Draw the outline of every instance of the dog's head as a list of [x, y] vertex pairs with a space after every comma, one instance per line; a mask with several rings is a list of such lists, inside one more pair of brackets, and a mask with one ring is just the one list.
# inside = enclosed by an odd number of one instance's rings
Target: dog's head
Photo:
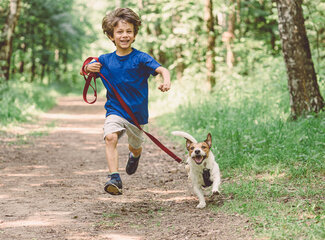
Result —
[[187, 139], [186, 143], [186, 147], [189, 152], [189, 155], [194, 162], [199, 165], [207, 158], [209, 157], [209, 153], [211, 148], [212, 142], [212, 138], [210, 132], [207, 136], [207, 138], [204, 142], [194, 143]]

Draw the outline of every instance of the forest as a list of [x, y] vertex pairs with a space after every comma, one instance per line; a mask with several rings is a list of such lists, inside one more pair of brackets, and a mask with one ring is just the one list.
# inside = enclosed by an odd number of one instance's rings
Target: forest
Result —
[[[139, 14], [142, 24], [133, 46], [137, 49], [148, 53], [171, 72], [172, 88], [168, 94], [159, 94], [156, 88], [159, 77], [150, 79], [150, 96], [149, 100], [150, 116], [163, 134], [176, 141], [169, 133], [174, 130], [186, 131], [201, 139], [211, 131], [215, 149], [218, 153], [217, 161], [227, 182], [223, 186], [224, 194], [235, 198], [212, 210], [242, 214], [254, 220], [256, 236], [262, 239], [321, 239], [325, 237], [325, 205], [324, 201], [325, 153], [325, 124], [324, 105], [325, 83], [325, 2], [321, 0], [174, 0], [114, 0], [109, 1], [81, 0], [1, 0], [0, 8], [0, 133], [4, 134], [13, 125], [28, 121], [35, 121], [39, 113], [52, 109], [58, 97], [72, 94], [81, 96], [85, 80], [79, 74], [83, 61], [89, 56], [95, 56], [114, 51], [114, 44], [102, 33], [101, 22], [104, 15], [118, 7], [129, 7]], [[98, 83], [101, 97], [105, 97], [105, 89]], [[287, 196], [289, 201], [281, 201]]]

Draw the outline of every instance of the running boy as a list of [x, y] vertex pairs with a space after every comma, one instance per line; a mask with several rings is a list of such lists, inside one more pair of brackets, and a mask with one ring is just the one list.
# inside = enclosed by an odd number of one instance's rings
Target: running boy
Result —
[[[147, 54], [131, 47], [132, 43], [134, 42], [141, 23], [139, 16], [129, 8], [119, 8], [104, 17], [102, 23], [102, 27], [104, 34], [116, 45], [116, 50], [112, 53], [101, 55], [98, 62], [92, 63], [85, 67], [86, 73], [93, 72], [101, 72], [110, 82], [119, 93], [134, 114], [140, 125], [148, 124], [148, 79], [150, 75], [162, 74], [163, 82], [158, 88], [163, 92], [168, 91], [171, 85], [169, 71], [160, 65], [157, 61]], [[128, 136], [129, 150], [130, 151], [126, 168], [126, 172], [130, 175], [136, 172], [141, 154], [144, 139], [142, 133], [133, 123], [132, 119], [122, 107], [110, 87], [103, 78], [102, 81], [107, 90], [107, 101], [105, 105], [106, 113], [106, 119], [104, 125], [104, 138], [106, 145], [105, 151], [108, 164], [110, 179], [105, 183], [104, 190], [108, 193], [114, 195], [118, 195], [122, 194], [122, 182], [118, 170], [118, 157], [117, 146], [118, 140], [125, 132]]]

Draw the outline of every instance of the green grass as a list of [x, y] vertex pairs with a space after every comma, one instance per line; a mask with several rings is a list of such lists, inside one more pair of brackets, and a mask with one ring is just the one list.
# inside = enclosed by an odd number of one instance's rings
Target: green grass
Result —
[[54, 106], [56, 102], [56, 97], [60, 94], [49, 86], [41, 84], [24, 82], [18, 79], [12, 79], [7, 82], [0, 82], [0, 141], [10, 145], [21, 145], [28, 144], [33, 138], [47, 135], [49, 129], [54, 127], [55, 123], [53, 121], [40, 129], [29, 131], [25, 129], [27, 131], [22, 131], [18, 130], [22, 123], [27, 123], [36, 122], [39, 115], [41, 113], [48, 110]]
[[5, 83], [0, 83], [0, 126], [5, 126], [10, 124], [24, 122], [32, 120], [36, 116], [41, 112], [49, 109], [55, 105], [55, 99], [58, 94], [50, 88], [48, 86], [40, 84], [23, 82], [18, 80], [13, 79]]
[[[213, 150], [221, 169], [223, 181], [221, 189], [224, 202], [221, 206], [212, 206], [215, 211], [222, 211], [242, 214], [249, 218], [256, 233], [256, 238], [277, 239], [325, 239], [325, 205], [324, 201], [325, 191], [325, 113], [315, 114], [294, 121], [290, 121], [289, 102], [289, 94], [287, 88], [287, 78], [282, 58], [266, 57], [255, 64], [255, 70], [244, 77], [236, 73], [236, 69], [230, 74], [219, 69], [217, 85], [212, 95], [197, 89], [202, 84], [194, 79], [192, 83], [186, 82], [190, 86], [182, 87], [182, 83], [174, 83], [172, 97], [173, 101], [163, 100], [164, 96], [154, 97], [155, 102], [150, 105], [155, 106], [159, 101], [170, 109], [156, 118], [157, 125], [162, 126], [169, 135], [171, 131], [180, 130], [188, 132], [199, 140], [204, 140], [210, 131], [213, 138]], [[178, 137], [170, 136], [174, 140], [184, 145], [184, 140]], [[324, 82], [320, 82], [320, 87], [324, 96]], [[181, 99], [181, 103], [174, 100]]]

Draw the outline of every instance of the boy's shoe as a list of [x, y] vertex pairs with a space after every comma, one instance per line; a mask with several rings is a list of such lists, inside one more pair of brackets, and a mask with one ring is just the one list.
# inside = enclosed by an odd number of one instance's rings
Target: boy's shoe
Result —
[[112, 195], [121, 195], [122, 193], [122, 181], [114, 178], [111, 178], [110, 180], [106, 182], [104, 186], [104, 190], [108, 193]]
[[140, 154], [137, 158], [133, 156], [131, 152], [130, 151], [128, 161], [126, 167], [126, 171], [128, 175], [131, 175], [135, 173], [137, 169], [140, 157], [142, 156]]

